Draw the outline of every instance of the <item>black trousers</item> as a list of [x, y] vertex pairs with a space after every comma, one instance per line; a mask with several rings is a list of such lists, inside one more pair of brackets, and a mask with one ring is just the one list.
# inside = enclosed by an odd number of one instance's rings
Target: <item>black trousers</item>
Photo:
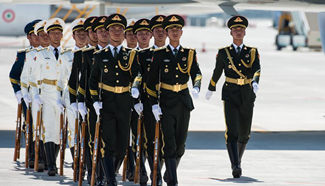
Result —
[[175, 105], [168, 107], [162, 106], [165, 104], [161, 104], [162, 114], [161, 120], [162, 138], [163, 143], [162, 146], [162, 154], [165, 159], [170, 158], [178, 158], [182, 157], [185, 151], [185, 144], [187, 136], [188, 129], [190, 117], [190, 109], [185, 106], [183, 102], [179, 101]]
[[128, 145], [129, 132], [130, 124], [130, 120], [131, 108], [132, 102], [130, 94], [128, 93], [116, 94], [110, 93], [106, 96], [104, 93], [103, 100], [103, 108], [101, 111], [101, 116], [102, 138], [104, 142], [103, 147], [105, 151], [105, 157], [108, 152], [109, 155], [118, 159], [123, 159]]
[[253, 112], [254, 102], [245, 102], [240, 105], [237, 105], [232, 103], [228, 101], [224, 101], [224, 106], [225, 118], [226, 128], [225, 137], [226, 143], [237, 143], [237, 142], [246, 144], [248, 141], [250, 137], [251, 127]]

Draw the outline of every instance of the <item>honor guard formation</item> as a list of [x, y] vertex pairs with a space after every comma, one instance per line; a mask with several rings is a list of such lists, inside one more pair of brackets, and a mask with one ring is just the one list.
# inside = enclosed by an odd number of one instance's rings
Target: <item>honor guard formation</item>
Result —
[[[73, 181], [81, 185], [83, 181], [91, 185], [104, 185], [113, 186], [117, 185], [116, 175], [122, 168], [122, 181], [129, 181], [142, 186], [149, 183], [154, 186], [161, 185], [166, 182], [168, 186], [178, 185], [177, 168], [184, 153], [191, 111], [195, 108], [191, 97], [198, 98], [201, 87], [202, 76], [197, 59], [196, 50], [182, 46], [180, 42], [183, 33], [184, 19], [178, 15], [157, 15], [150, 19], [140, 19], [127, 24], [127, 20], [123, 15], [115, 13], [109, 16], [78, 18], [70, 24], [75, 44], [73, 48], [63, 48], [61, 42], [65, 25], [63, 19], [55, 18], [47, 20], [34, 20], [26, 25], [25, 32], [31, 46], [17, 52], [17, 56], [9, 75], [18, 103], [14, 157], [14, 161], [20, 158], [21, 132], [25, 134], [25, 166], [39, 172], [47, 172], [48, 176], [64, 175], [64, 167], [65, 147], [69, 146], [72, 158]], [[214, 70], [205, 99], [210, 99], [216, 89], [216, 85], [222, 73], [226, 76], [222, 89], [226, 125], [225, 138], [233, 177], [238, 178], [242, 175], [241, 160], [250, 135], [254, 103], [258, 89], [260, 70], [259, 54], [256, 48], [244, 45], [243, 40], [248, 23], [246, 18], [238, 15], [230, 18], [227, 24], [234, 42], [229, 46], [219, 49]], [[188, 89], [190, 78], [192, 83], [192, 89]], [[151, 168], [146, 170], [146, 160]], [[154, 46], [149, 45], [153, 36]], [[163, 164], [167, 170], [162, 172]], [[170, 41], [166, 43], [167, 36]], [[125, 40], [126, 46], [122, 46]], [[22, 115], [24, 120], [22, 125]]]

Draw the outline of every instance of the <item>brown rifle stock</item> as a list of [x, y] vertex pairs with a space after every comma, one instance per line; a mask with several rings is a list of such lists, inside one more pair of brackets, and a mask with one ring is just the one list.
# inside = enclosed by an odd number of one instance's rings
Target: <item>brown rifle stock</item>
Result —
[[41, 128], [42, 112], [42, 108], [40, 105], [40, 108], [38, 112], [37, 113], [37, 120], [35, 134], [35, 152], [34, 169], [36, 171], [38, 171], [38, 167], [39, 153], [39, 141]]
[[96, 128], [94, 140], [93, 159], [92, 157], [92, 169], [91, 182], [91, 186], [94, 186], [95, 182], [95, 177], [96, 167], [98, 156], [99, 139], [100, 123], [99, 116], [97, 116]]
[[129, 152], [129, 148], [131, 145], [130, 143], [132, 143], [132, 131], [130, 130], [129, 144], [129, 145], [126, 150], [126, 153], [124, 157], [123, 164], [122, 179], [122, 181], [126, 181], [126, 174], [128, 161], [129, 157], [128, 158]]
[[26, 119], [25, 124], [26, 122], [25, 140], [25, 168], [28, 168], [29, 160], [29, 147], [30, 131], [30, 106], [28, 103], [26, 114]]
[[159, 146], [160, 130], [160, 121], [157, 121], [156, 124], [155, 128], [155, 132], [154, 149], [153, 170], [153, 184], [151, 185], [156, 186], [157, 184], [157, 173], [159, 158]]
[[16, 126], [15, 141], [14, 158], [14, 159], [12, 160], [17, 161], [18, 158], [19, 160], [20, 148], [20, 139], [21, 133], [20, 135], [21, 131], [21, 120], [22, 108], [22, 104], [20, 103], [19, 105], [18, 103], [17, 114]]
[[140, 164], [141, 154], [141, 136], [142, 120], [142, 114], [140, 114], [138, 119], [137, 128], [137, 132], [136, 149], [136, 166], [135, 170], [134, 183], [139, 183]]
[[81, 126], [82, 128], [81, 132], [82, 131], [81, 135], [80, 144], [80, 152], [79, 169], [79, 181], [78, 185], [80, 186], [82, 185], [82, 181], [83, 167], [85, 159], [85, 148], [86, 140], [85, 142], [86, 128], [86, 122], [84, 118]]
[[[74, 137], [75, 135], [74, 140], [74, 149], [73, 166], [73, 181], [76, 182], [77, 174], [77, 167], [78, 159], [78, 155], [79, 145], [78, 147], [79, 141], [79, 128], [78, 117], [75, 120], [75, 128]], [[78, 112], [77, 115], [78, 116]]]
[[63, 173], [64, 159], [64, 125], [63, 127], [64, 123], [63, 125], [64, 121], [64, 117], [62, 112], [60, 115], [60, 166], [59, 175], [61, 175], [62, 177]]

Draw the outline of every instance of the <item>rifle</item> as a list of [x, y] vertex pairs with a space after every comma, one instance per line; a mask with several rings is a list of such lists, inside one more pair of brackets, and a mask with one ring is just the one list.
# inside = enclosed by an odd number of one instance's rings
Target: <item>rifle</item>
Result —
[[26, 119], [25, 123], [26, 123], [25, 141], [25, 168], [28, 168], [29, 160], [29, 147], [30, 131], [30, 104], [27, 104]]
[[136, 166], [135, 170], [134, 183], [139, 183], [140, 164], [141, 156], [141, 145], [142, 141], [141, 136], [142, 120], [142, 112], [139, 116], [137, 126], [137, 134], [136, 147], [137, 145], [136, 152]]
[[86, 130], [86, 122], [84, 118], [83, 119], [81, 126], [82, 124], [82, 132], [80, 142], [80, 153], [79, 170], [79, 184], [77, 185], [81, 186], [82, 184], [82, 180], [83, 166], [85, 159], [85, 146], [84, 146], [86, 142], [85, 140]]
[[122, 177], [122, 181], [126, 181], [126, 173], [128, 161], [129, 147], [132, 146], [132, 132], [130, 128], [129, 146], [128, 148], [127, 146], [125, 157], [124, 155], [123, 166]]
[[77, 172], [78, 153], [79, 148], [78, 144], [79, 140], [79, 128], [78, 117], [79, 113], [77, 112], [76, 111], [76, 116], [77, 116], [75, 120], [75, 124], [74, 139], [74, 149], [73, 166], [73, 181], [76, 182]]
[[159, 157], [159, 149], [160, 151], [159, 145], [160, 129], [160, 121], [157, 121], [156, 124], [155, 128], [155, 132], [154, 149], [154, 158], [153, 162], [154, 160], [153, 167], [153, 184], [151, 185], [156, 186], [157, 184], [157, 173]]
[[[97, 115], [96, 127], [95, 131], [94, 142], [93, 156], [92, 161], [92, 167], [91, 182], [91, 186], [94, 186], [95, 182], [95, 172], [97, 161], [98, 151], [99, 143], [99, 139], [100, 125], [100, 115]], [[99, 103], [101, 100], [101, 86], [100, 86], [99, 87]], [[102, 72], [101, 70], [100, 84], [101, 85], [102, 83]]]
[[40, 147], [39, 143], [40, 137], [39, 138], [41, 131], [42, 114], [42, 107], [41, 105], [37, 113], [37, 119], [35, 135], [35, 152], [34, 169], [36, 171], [38, 171], [38, 167], [39, 153], [39, 145]]
[[19, 105], [18, 103], [17, 114], [16, 127], [15, 142], [14, 159], [12, 160], [17, 161], [18, 158], [19, 160], [20, 154], [20, 145], [21, 129], [21, 120], [22, 108], [22, 104], [20, 103]]
[[59, 173], [62, 177], [63, 173], [64, 159], [64, 149], [65, 151], [64, 146], [65, 146], [64, 141], [64, 134], [65, 136], [64, 131], [65, 131], [64, 128], [64, 118], [63, 113], [60, 113], [60, 168]]

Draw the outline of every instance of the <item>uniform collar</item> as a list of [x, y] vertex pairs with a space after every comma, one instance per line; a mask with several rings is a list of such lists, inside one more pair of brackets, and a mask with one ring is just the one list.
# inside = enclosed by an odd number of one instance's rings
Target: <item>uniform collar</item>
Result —
[[[159, 47], [158, 46], [154, 44], [152, 47], [154, 49], [161, 48]], [[179, 44], [179, 46], [180, 46], [180, 45]], [[163, 45], [163, 47], [164, 47], [164, 46]]]
[[[55, 46], [54, 48], [51, 44], [49, 47], [50, 50], [54, 52]], [[60, 46], [58, 47], [57, 47], [59, 54], [61, 51], [61, 46]]]
[[[237, 50], [238, 45], [237, 47], [237, 45], [233, 43], [234, 44], [232, 44], [235, 49]], [[241, 51], [242, 49], [244, 44], [243, 43], [239, 46], [240, 48]]]
[[81, 49], [79, 47], [75, 45], [73, 49], [75, 51]]
[[[172, 52], [175, 48], [172, 46], [172, 45], [168, 44]], [[180, 46], [180, 45], [179, 44], [176, 48], [179, 52]]]
[[97, 47], [98, 45], [99, 50], [103, 49], [104, 48], [108, 48], [109, 46], [109, 44], [104, 47], [102, 47], [102, 46], [98, 44]]
[[[114, 49], [115, 47], [109, 44], [110, 45], [108, 45], [112, 53], [113, 55], [114, 53]], [[122, 46], [122, 44], [118, 46], [116, 46], [117, 50], [117, 52], [118, 54]]]

